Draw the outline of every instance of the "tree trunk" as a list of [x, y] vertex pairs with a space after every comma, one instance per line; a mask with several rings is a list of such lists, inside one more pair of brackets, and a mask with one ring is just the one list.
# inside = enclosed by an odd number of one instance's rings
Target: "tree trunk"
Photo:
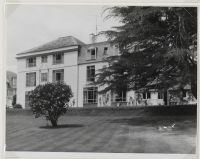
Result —
[[51, 119], [50, 122], [51, 120], [52, 127], [57, 127], [57, 120]]
[[197, 100], [197, 66], [192, 66], [194, 67], [190, 67], [190, 71], [192, 74], [191, 79], [190, 77], [191, 83], [191, 90], [193, 95]]
[[191, 89], [192, 93], [197, 100], [197, 82], [191, 82]]

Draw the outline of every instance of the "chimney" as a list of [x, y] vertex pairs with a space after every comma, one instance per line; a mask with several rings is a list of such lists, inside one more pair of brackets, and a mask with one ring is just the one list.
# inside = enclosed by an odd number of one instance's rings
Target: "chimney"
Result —
[[90, 43], [96, 43], [97, 41], [97, 35], [96, 35], [93, 33], [91, 33], [90, 35], [89, 33], [89, 37]]

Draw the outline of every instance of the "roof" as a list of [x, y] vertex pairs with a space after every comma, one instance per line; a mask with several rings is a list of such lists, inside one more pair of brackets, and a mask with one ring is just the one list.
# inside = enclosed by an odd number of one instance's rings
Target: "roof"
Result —
[[146, 86], [153, 86], [161, 83], [161, 81], [157, 78], [152, 81], [148, 82]]
[[57, 39], [44, 44], [39, 46], [26, 51], [22, 53], [18, 53], [21, 54], [36, 52], [45, 51], [56, 49], [72, 46], [83, 45], [84, 45], [86, 44], [76, 38], [72, 36], [65, 36], [67, 37], [63, 37], [57, 38]]

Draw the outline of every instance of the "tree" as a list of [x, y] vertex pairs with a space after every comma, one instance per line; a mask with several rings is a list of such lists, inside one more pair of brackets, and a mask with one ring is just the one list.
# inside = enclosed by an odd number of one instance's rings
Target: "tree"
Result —
[[113, 7], [106, 10], [109, 14], [108, 18], [114, 17], [119, 19], [122, 24], [121, 26], [117, 26], [110, 30], [101, 32], [106, 35], [111, 44], [118, 44], [121, 56], [110, 57], [106, 60], [109, 62], [109, 67], [101, 69], [97, 75], [97, 79], [96, 84], [103, 85], [107, 87], [101, 92], [113, 89], [118, 92], [122, 89], [136, 89], [144, 88], [148, 89], [153, 88], [166, 90], [171, 87], [178, 85], [180, 89], [183, 89], [186, 84], [190, 84], [194, 96], [197, 97], [197, 60], [196, 56], [197, 44], [197, 8], [191, 7], [145, 7], [123, 6], [118, 7]]
[[71, 87], [63, 83], [57, 82], [59, 83], [49, 83], [42, 85], [38, 85], [34, 90], [30, 92], [29, 97], [30, 102], [29, 102], [31, 109], [35, 115], [36, 118], [43, 116], [47, 119], [46, 120], [50, 121], [53, 127], [57, 127], [57, 123], [58, 119], [61, 115], [65, 114], [68, 108], [68, 104], [72, 95]]

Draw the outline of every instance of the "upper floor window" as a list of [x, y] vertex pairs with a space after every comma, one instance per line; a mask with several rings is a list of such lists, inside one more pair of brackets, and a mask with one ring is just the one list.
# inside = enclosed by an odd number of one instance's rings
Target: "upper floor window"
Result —
[[31, 72], [33, 73], [26, 73], [26, 85], [27, 87], [36, 86], [36, 72]]
[[97, 57], [97, 52], [98, 48], [90, 48], [92, 49], [88, 49], [88, 60], [95, 60]]
[[16, 87], [16, 77], [12, 77], [11, 79], [12, 85], [12, 87]]
[[61, 69], [57, 70], [53, 70], [53, 82], [63, 82], [64, 80], [64, 69]]
[[104, 47], [104, 51], [103, 54], [106, 55], [108, 54], [108, 47]]
[[95, 66], [94, 65], [92, 66], [87, 66], [87, 81], [90, 82], [94, 82], [95, 80]]
[[47, 63], [47, 56], [41, 56], [41, 63]]
[[53, 55], [53, 64], [63, 64], [64, 62], [64, 53], [57, 53]]
[[48, 78], [48, 73], [41, 73], [41, 82], [47, 82]]
[[26, 66], [29, 67], [35, 67], [36, 65], [36, 57], [29, 57], [31, 58], [27, 58], [26, 62]]

